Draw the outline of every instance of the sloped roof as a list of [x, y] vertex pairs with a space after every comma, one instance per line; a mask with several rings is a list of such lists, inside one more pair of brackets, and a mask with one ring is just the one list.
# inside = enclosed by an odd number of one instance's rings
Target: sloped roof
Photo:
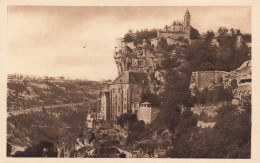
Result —
[[245, 61], [240, 67], [236, 69], [236, 71], [240, 70], [246, 67], [251, 67], [251, 60], [247, 61]]
[[137, 72], [125, 71], [119, 75], [112, 83], [113, 84], [125, 83], [130, 84], [143, 84], [143, 81], [146, 85], [148, 82], [147, 74], [145, 73]]

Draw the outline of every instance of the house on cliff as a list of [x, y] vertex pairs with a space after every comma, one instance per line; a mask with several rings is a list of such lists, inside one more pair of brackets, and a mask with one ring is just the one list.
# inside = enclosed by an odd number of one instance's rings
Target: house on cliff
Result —
[[182, 42], [186, 42], [184, 41], [187, 40], [187, 43], [191, 44], [190, 33], [190, 24], [191, 16], [188, 10], [187, 10], [184, 16], [184, 20], [183, 22], [175, 21], [169, 26], [166, 25], [164, 29], [160, 30], [157, 31], [157, 38], [164, 38], [166, 39], [168, 44], [170, 45]]
[[197, 87], [198, 90], [202, 90], [206, 88], [210, 89], [214, 84], [215, 83], [219, 83], [219, 82], [223, 83], [223, 81], [228, 73], [229, 72], [221, 71], [195, 71], [197, 72], [192, 72], [190, 84], [190, 89], [194, 89], [192, 88]]
[[251, 82], [252, 78], [251, 73], [252, 75], [251, 64], [251, 60], [247, 61], [245, 61], [240, 67], [230, 72], [222, 71], [202, 71], [192, 72], [190, 83], [190, 89], [193, 90], [196, 86], [198, 90], [202, 90], [206, 88], [209, 89], [215, 84], [213, 83], [220, 83], [224, 85], [224, 87], [228, 87], [231, 86], [232, 81], [236, 81], [237, 86], [235, 94], [236, 97], [240, 99], [243, 95], [247, 94], [251, 94]]

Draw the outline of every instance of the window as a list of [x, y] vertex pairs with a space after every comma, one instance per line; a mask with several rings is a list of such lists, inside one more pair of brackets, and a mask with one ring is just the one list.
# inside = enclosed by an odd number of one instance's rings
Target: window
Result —
[[120, 106], [118, 106], [118, 112], [120, 112]]
[[241, 84], [242, 83], [251, 82], [251, 79], [242, 79], [242, 81], [241, 79], [239, 83]]
[[120, 93], [120, 87], [118, 90], [118, 93]]

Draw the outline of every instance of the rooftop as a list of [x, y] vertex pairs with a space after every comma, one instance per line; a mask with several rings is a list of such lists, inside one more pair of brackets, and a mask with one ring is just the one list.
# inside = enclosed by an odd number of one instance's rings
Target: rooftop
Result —
[[145, 73], [137, 72], [125, 71], [121, 73], [112, 83], [113, 84], [125, 83], [130, 84], [147, 84], [148, 82], [147, 74]]

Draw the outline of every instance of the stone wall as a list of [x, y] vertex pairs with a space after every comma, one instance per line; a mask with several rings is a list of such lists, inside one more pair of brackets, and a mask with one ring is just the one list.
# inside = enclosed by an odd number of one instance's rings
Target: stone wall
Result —
[[206, 88], [210, 89], [214, 84], [214, 83], [223, 82], [225, 79], [228, 72], [222, 71], [199, 71], [195, 72], [192, 72], [190, 88], [192, 89], [193, 88], [196, 86], [199, 90], [202, 90]]
[[188, 33], [178, 32], [179, 33], [175, 32], [170, 32], [158, 31], [157, 36], [159, 38], [163, 38], [168, 39], [166, 38], [178, 39], [179, 37], [183, 37], [185, 39], [190, 40], [189, 34]]
[[216, 122], [208, 122], [198, 121], [197, 126], [197, 127], [204, 128], [213, 128], [215, 126]]
[[192, 72], [190, 84], [190, 89], [192, 89], [196, 86], [199, 90], [202, 90], [206, 88], [211, 89], [214, 83], [222, 82], [220, 83], [223, 84], [225, 88], [230, 87], [233, 80], [237, 82], [237, 88], [233, 91], [234, 97], [235, 98], [241, 99], [244, 95], [251, 94], [252, 87], [251, 86], [251, 82], [252, 78], [251, 73], [252, 75], [251, 64], [251, 59], [250, 61], [246, 61], [238, 68], [230, 72], [220, 71], [202, 71]]
[[137, 113], [137, 117], [138, 121], [144, 120], [143, 121], [146, 123], [144, 124], [150, 124], [151, 122], [151, 107], [140, 107]]

